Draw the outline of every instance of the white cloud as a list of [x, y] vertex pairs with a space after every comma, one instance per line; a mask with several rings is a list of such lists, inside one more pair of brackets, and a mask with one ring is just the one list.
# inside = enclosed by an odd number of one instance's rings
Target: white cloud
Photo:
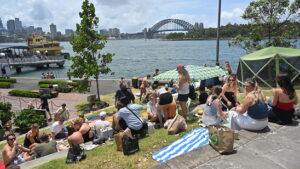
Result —
[[[90, 2], [94, 3], [96, 10], [96, 15], [100, 18], [99, 29], [106, 28], [119, 28], [123, 32], [130, 32], [128, 33], [140, 32], [145, 27], [149, 28], [162, 19], [174, 18], [182, 19], [193, 24], [196, 22], [203, 22], [205, 27], [215, 27], [217, 23], [217, 13], [213, 10], [217, 7], [214, 2], [207, 0], [125, 0], [90, 0]], [[4, 25], [6, 25], [7, 20], [17, 17], [21, 20], [24, 26], [28, 26], [43, 27], [44, 31], [49, 31], [49, 25], [52, 23], [56, 24], [58, 30], [64, 33], [64, 29], [70, 28], [75, 30], [75, 25], [81, 21], [78, 14], [81, 10], [82, 0], [4, 0], [0, 0], [0, 17]], [[231, 8], [227, 8], [222, 13], [222, 23], [235, 22], [239, 23], [242, 12], [242, 9], [236, 8], [231, 11]]]
[[242, 16], [243, 12], [243, 10], [239, 8], [234, 8], [236, 9], [232, 9], [234, 10], [230, 12], [226, 11], [222, 11], [221, 13], [221, 17], [225, 19], [240, 18]]

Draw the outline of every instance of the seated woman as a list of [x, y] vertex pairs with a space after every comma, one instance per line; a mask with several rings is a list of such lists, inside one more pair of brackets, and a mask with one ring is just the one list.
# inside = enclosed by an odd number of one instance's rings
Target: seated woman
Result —
[[237, 92], [238, 94], [237, 83], [236, 76], [234, 75], [229, 75], [229, 76], [226, 81], [222, 88], [222, 95], [221, 93], [223, 105], [222, 110], [226, 110], [229, 109], [229, 110], [234, 107], [236, 107], [237, 99]]
[[220, 86], [216, 86], [213, 88], [213, 92], [212, 95], [209, 96], [207, 100], [206, 105], [203, 116], [202, 121], [204, 124], [209, 125], [219, 124], [222, 120], [226, 121], [226, 112], [223, 112], [221, 103], [220, 98], [222, 92], [222, 88]]
[[132, 135], [140, 134], [142, 132], [143, 128], [143, 121], [139, 116], [139, 110], [143, 109], [142, 105], [137, 104], [133, 104], [129, 103], [132, 102], [126, 97], [124, 97], [120, 99], [120, 103], [119, 103], [122, 107], [119, 111], [119, 112], [114, 114], [113, 117], [113, 121], [112, 125], [113, 129], [118, 130], [116, 131], [126, 130], [128, 127], [131, 131]]
[[23, 143], [24, 147], [32, 149], [31, 148], [37, 145], [37, 143], [41, 143], [41, 141], [39, 139], [39, 125], [37, 123], [33, 123], [35, 124], [32, 124], [31, 128], [32, 129], [25, 134], [24, 145]]
[[269, 112], [269, 121], [274, 122], [280, 124], [288, 124], [292, 122], [292, 119], [294, 115], [294, 108], [293, 106], [297, 104], [298, 100], [297, 95], [292, 83], [288, 74], [284, 73], [285, 74], [279, 74], [276, 78], [277, 83], [279, 86], [279, 88], [274, 89], [273, 92], [272, 107], [272, 111]]
[[169, 92], [164, 88], [162, 88], [158, 89], [158, 84], [154, 84], [152, 85], [153, 93], [152, 103], [156, 106], [157, 111], [157, 115], [161, 128], [163, 125], [163, 121], [164, 123], [167, 119], [174, 118], [176, 114], [176, 102], [173, 98], [171, 93]]
[[92, 141], [94, 137], [94, 135], [93, 131], [92, 131], [90, 126], [86, 123], [84, 121], [82, 118], [77, 118], [73, 123], [73, 127], [75, 131], [73, 134], [68, 137], [68, 141], [70, 146], [72, 146], [83, 143], [90, 141]]
[[243, 103], [235, 108], [231, 109], [234, 111], [232, 116], [231, 123], [231, 128], [235, 130], [247, 129], [248, 130], [261, 130], [265, 128], [268, 124], [268, 107], [266, 103], [265, 102], [264, 96], [262, 92], [258, 87], [256, 81], [253, 79], [247, 79], [244, 84], [244, 85], [246, 92], [246, 96]]

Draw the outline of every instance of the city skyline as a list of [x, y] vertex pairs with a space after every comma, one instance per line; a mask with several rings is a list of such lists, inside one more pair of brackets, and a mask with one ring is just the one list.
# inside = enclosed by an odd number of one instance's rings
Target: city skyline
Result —
[[[133, 0], [125, 0], [121, 1], [117, 0], [112, 0], [108, 1], [104, 0], [91, 0], [90, 2], [94, 3], [96, 9], [96, 13], [100, 20], [98, 31], [99, 29], [119, 28], [121, 32], [130, 33], [140, 32], [145, 28], [149, 28], [159, 21], [168, 18], [181, 19], [193, 24], [196, 22], [203, 22], [205, 27], [216, 27], [217, 23], [217, 15], [218, 1], [200, 0], [145, 0], [141, 1]], [[51, 1], [43, 0], [32, 0], [28, 1], [14, 0], [8, 1], [0, 0], [0, 17], [2, 20], [4, 26], [6, 27], [6, 21], [16, 18], [21, 18], [23, 26], [27, 26], [42, 27], [45, 32], [50, 32], [49, 24], [53, 23], [57, 26], [57, 30], [62, 32], [66, 29], [71, 29], [75, 30], [75, 25], [81, 21], [78, 14], [81, 10], [81, 5], [82, 1], [76, 0], [70, 1], [72, 0], [61, 1], [55, 0]], [[221, 24], [225, 25], [228, 23], [248, 23], [240, 18], [244, 10], [249, 4], [250, 0], [245, 0], [241, 2], [238, 0], [232, 0], [229, 2], [222, 2], [222, 13]]]

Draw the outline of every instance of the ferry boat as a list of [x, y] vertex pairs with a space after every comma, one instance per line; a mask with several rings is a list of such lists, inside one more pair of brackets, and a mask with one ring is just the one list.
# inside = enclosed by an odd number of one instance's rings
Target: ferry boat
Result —
[[27, 39], [27, 45], [32, 48], [30, 49], [34, 52], [40, 53], [38, 52], [40, 52], [44, 54], [51, 55], [64, 54], [61, 52], [64, 48], [61, 46], [59, 41], [47, 41], [46, 36], [39, 36], [38, 33], [34, 33], [32, 36]]
[[6, 67], [8, 66], [11, 68], [15, 68], [16, 72], [20, 73], [21, 72], [21, 68], [25, 66], [37, 67], [38, 68], [46, 66], [49, 67], [50, 64], [54, 64], [61, 68], [62, 68], [65, 62], [64, 56], [60, 54], [56, 54], [52, 56], [47, 55], [47, 53], [37, 52], [35, 52], [35, 48], [34, 47], [26, 46], [0, 46], [0, 68]]

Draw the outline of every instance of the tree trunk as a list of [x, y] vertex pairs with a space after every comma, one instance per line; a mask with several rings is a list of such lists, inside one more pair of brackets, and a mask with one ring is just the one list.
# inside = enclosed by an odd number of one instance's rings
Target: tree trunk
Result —
[[99, 86], [98, 77], [96, 77], [96, 82], [97, 94], [98, 100], [101, 101], [100, 98]]

